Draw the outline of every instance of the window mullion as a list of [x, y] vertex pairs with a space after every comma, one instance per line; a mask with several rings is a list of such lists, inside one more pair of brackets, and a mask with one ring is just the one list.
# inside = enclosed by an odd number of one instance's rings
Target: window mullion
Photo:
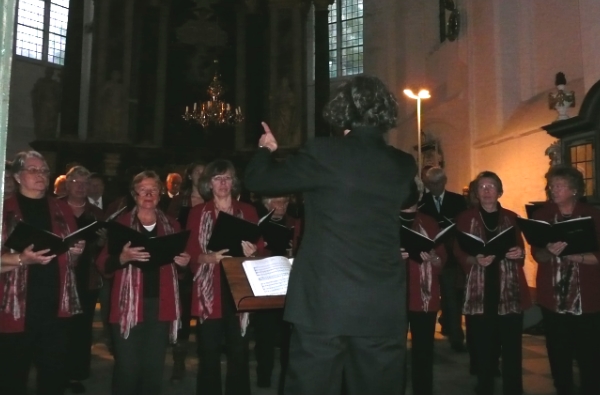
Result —
[[342, 0], [336, 0], [337, 15], [336, 16], [336, 62], [337, 66], [336, 73], [336, 77], [342, 76], [342, 52], [341, 48], [342, 42], [342, 25], [341, 21], [342, 15]]
[[50, 0], [45, 0], [44, 15], [44, 27], [43, 31], [42, 60], [48, 62], [49, 40], [50, 16], [50, 6], [51, 8]]

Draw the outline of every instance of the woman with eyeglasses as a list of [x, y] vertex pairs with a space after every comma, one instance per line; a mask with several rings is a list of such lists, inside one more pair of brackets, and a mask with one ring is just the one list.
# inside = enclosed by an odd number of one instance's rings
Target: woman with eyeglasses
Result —
[[516, 226], [517, 214], [502, 207], [498, 201], [503, 193], [502, 182], [496, 173], [485, 171], [476, 176], [475, 184], [479, 206], [470, 208], [457, 216], [456, 223], [457, 230], [477, 236], [487, 242], [506, 229], [515, 226], [515, 245], [502, 257], [475, 255], [469, 255], [461, 248], [457, 241], [454, 246], [454, 253], [467, 276], [463, 313], [466, 317], [471, 336], [477, 368], [477, 385], [475, 390], [477, 394], [494, 394], [494, 376], [497, 368], [498, 354], [497, 345], [501, 345], [503, 394], [523, 394], [522, 373], [522, 335], [523, 311], [531, 306], [530, 296], [523, 269], [524, 263], [524, 244], [520, 231]]
[[[111, 298], [111, 307], [109, 320], [112, 325], [115, 361], [113, 373], [112, 394], [161, 394], [165, 358], [169, 342], [176, 342], [180, 311], [177, 268], [188, 266], [190, 255], [184, 252], [174, 258], [172, 263], [160, 266], [153, 266], [150, 254], [142, 247], [133, 247], [127, 242], [119, 255], [109, 255], [106, 245], [98, 257], [97, 264], [101, 271], [108, 276], [113, 275], [113, 284]], [[150, 237], [169, 235], [180, 231], [179, 223], [174, 219], [164, 214], [158, 207], [162, 184], [159, 176], [153, 171], [144, 171], [135, 176], [131, 184], [131, 192], [136, 204], [132, 210], [117, 217], [116, 222], [138, 231]], [[149, 263], [147, 268], [131, 265], [134, 262]]]
[[[81, 382], [90, 376], [92, 336], [92, 328], [95, 308], [102, 282], [101, 277], [95, 265], [95, 258], [98, 254], [104, 242], [105, 235], [102, 237], [98, 236], [96, 241], [88, 243], [78, 261], [75, 271], [78, 292], [83, 313], [70, 318], [69, 341], [68, 374], [68, 388], [74, 393], [85, 393], [85, 388]], [[87, 197], [88, 180], [90, 173], [84, 166], [74, 166], [66, 173], [66, 196], [61, 198], [71, 209], [75, 217], [78, 230], [98, 220], [102, 220], [102, 210], [90, 203]]]
[[[248, 323], [248, 314], [238, 314], [220, 266], [221, 259], [228, 257], [229, 248], [213, 252], [208, 250], [207, 245], [219, 213], [227, 213], [254, 223], [258, 223], [258, 216], [254, 207], [236, 200], [242, 186], [236, 175], [233, 164], [227, 160], [216, 160], [207, 165], [199, 181], [199, 193], [208, 201], [192, 208], [189, 215], [187, 227], [191, 232], [187, 250], [191, 256], [191, 269], [194, 276], [194, 283], [192, 295], [192, 315], [199, 317], [195, 336], [198, 343], [198, 355], [197, 394], [206, 394], [213, 395], [222, 394], [221, 373], [221, 356], [223, 339], [227, 349], [227, 371], [225, 387], [225, 394], [232, 395], [250, 394], [248, 340], [245, 334]], [[257, 244], [242, 241], [243, 256], [252, 257], [262, 250], [263, 244], [260, 240]]]
[[[544, 248], [532, 248], [533, 257], [538, 263], [536, 282], [536, 302], [541, 306], [547, 351], [553, 379], [557, 394], [574, 394], [573, 369], [573, 360], [577, 361], [581, 383], [579, 393], [589, 395], [600, 394], [600, 374], [598, 374], [598, 365], [600, 361], [600, 297], [600, 251], [565, 256], [561, 255], [569, 243], [561, 242], [550, 243]], [[600, 249], [600, 211], [595, 207], [581, 201], [585, 191], [585, 183], [582, 173], [577, 169], [568, 165], [554, 165], [546, 174], [546, 188], [551, 200], [533, 213], [533, 219], [546, 221], [551, 223], [584, 217], [591, 217], [595, 227], [595, 236]]]
[[[27, 394], [28, 375], [32, 362], [37, 369], [36, 394], [63, 394], [66, 387], [68, 317], [82, 313], [76, 287], [75, 267], [86, 243], [81, 241], [61, 255], [49, 254], [49, 249], [33, 250], [33, 244], [20, 253], [3, 246], [0, 269], [0, 394]], [[18, 152], [12, 164], [12, 170], [17, 186], [16, 194], [5, 201], [3, 211], [2, 239], [3, 244], [20, 221], [63, 237], [78, 229], [73, 213], [67, 204], [55, 198], [48, 192], [50, 171], [43, 156], [35, 151]]]

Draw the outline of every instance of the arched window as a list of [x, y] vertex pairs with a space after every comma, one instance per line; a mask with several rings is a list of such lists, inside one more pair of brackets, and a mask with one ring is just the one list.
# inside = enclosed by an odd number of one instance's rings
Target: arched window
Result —
[[360, 74], [363, 73], [363, 0], [336, 0], [335, 3], [329, 6], [329, 49], [330, 53], [329, 68], [331, 78]]
[[64, 61], [69, 5], [69, 0], [18, 0], [15, 46], [15, 55], [34, 59], [49, 63], [63, 65]]

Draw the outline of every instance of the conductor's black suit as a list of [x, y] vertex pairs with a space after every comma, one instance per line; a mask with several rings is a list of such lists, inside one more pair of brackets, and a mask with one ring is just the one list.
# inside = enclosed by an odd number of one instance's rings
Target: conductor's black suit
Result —
[[294, 156], [281, 163], [275, 163], [267, 149], [260, 148], [246, 168], [245, 185], [253, 192], [273, 194], [303, 191], [306, 221], [303, 239], [290, 276], [284, 319], [294, 324], [290, 348], [290, 364], [285, 389], [285, 394], [340, 394], [343, 371], [348, 394], [398, 394], [404, 391], [406, 343], [406, 273], [399, 249], [399, 211], [417, 171], [413, 156], [387, 145], [379, 129], [363, 127], [354, 129], [344, 137], [319, 138], [309, 142]]

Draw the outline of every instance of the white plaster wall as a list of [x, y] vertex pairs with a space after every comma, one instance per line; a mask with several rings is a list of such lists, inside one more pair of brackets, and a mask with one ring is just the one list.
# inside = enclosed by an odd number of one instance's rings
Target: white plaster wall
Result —
[[[505, 184], [505, 193], [501, 200], [504, 206], [523, 215], [526, 202], [544, 199], [544, 175], [550, 163], [544, 151], [555, 140], [540, 128], [556, 119], [556, 112], [547, 108], [547, 94], [555, 89], [554, 80], [557, 72], [565, 72], [569, 89], [575, 91], [578, 105], [568, 113], [576, 115], [587, 90], [600, 78], [600, 0], [462, 0], [457, 2], [461, 15], [461, 32], [456, 42], [438, 43], [438, 1], [403, 0], [365, 0], [365, 72], [379, 77], [386, 82], [399, 98], [399, 128], [391, 132], [389, 140], [392, 145], [414, 154], [413, 147], [416, 143], [416, 101], [407, 99], [402, 93], [403, 88], [428, 88], [433, 98], [422, 102], [422, 129], [440, 138], [445, 158], [450, 190], [459, 191], [481, 170], [491, 170], [499, 174]], [[526, 269], [529, 283], [534, 284], [535, 266], [529, 258]]]

